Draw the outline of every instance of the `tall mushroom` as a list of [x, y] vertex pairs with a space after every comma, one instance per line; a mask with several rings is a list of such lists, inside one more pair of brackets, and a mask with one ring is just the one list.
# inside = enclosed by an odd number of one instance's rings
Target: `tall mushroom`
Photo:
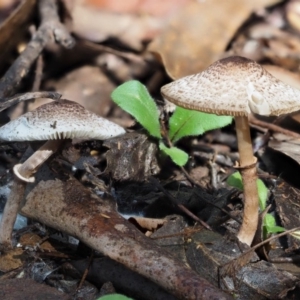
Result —
[[245, 198], [243, 221], [240, 229], [238, 235], [239, 240], [246, 244], [251, 245], [255, 233], [257, 228], [258, 216], [258, 193], [256, 183], [256, 159], [253, 155], [248, 116], [251, 112], [257, 114], [266, 116], [273, 115], [278, 115], [290, 113], [300, 109], [300, 91], [291, 87], [276, 79], [258, 64], [251, 60], [243, 57], [233, 56], [215, 62], [205, 70], [200, 73], [179, 79], [162, 87], [161, 92], [164, 98], [175, 104], [184, 108], [222, 115], [231, 115], [235, 117], [236, 131], [240, 158], [239, 165], [243, 181], [244, 189], [244, 200]]
[[11, 235], [19, 207], [22, 200], [26, 184], [26, 182], [33, 182], [34, 178], [32, 176], [43, 162], [49, 158], [59, 147], [63, 140], [68, 139], [82, 139], [87, 140], [92, 139], [103, 140], [121, 135], [125, 133], [124, 129], [118, 125], [111, 122], [88, 111], [83, 107], [75, 102], [67, 100], [61, 100], [40, 106], [36, 110], [29, 112], [10, 122], [0, 128], [0, 141], [48, 141], [22, 164], [14, 166], [15, 179], [13, 185], [10, 195], [6, 203], [0, 225], [0, 249], [4, 250], [12, 246], [12, 242]]

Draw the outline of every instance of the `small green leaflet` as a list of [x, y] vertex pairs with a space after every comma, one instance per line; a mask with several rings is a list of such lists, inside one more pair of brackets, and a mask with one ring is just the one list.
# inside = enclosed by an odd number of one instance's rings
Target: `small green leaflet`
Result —
[[[260, 210], [263, 211], [266, 207], [266, 203], [268, 196], [268, 190], [262, 180], [258, 179], [257, 180], [257, 186], [258, 190], [259, 202]], [[236, 172], [232, 174], [227, 178], [227, 184], [240, 190], [243, 190], [243, 185], [241, 175], [239, 172]]]
[[110, 295], [106, 295], [99, 298], [96, 300], [132, 300], [132, 298], [129, 298], [123, 295], [119, 294], [108, 294]]
[[148, 131], [150, 135], [159, 139], [161, 138], [159, 119], [159, 115], [158, 110], [155, 103], [149, 94], [145, 86], [138, 81], [133, 80], [124, 83], [118, 87], [112, 92], [111, 97], [115, 103], [121, 107], [125, 111], [130, 114]]
[[264, 225], [265, 226], [268, 233], [275, 233], [284, 232], [285, 230], [284, 228], [276, 225], [276, 221], [274, 217], [270, 213], [266, 214], [263, 221]]
[[169, 137], [173, 144], [175, 143], [183, 137], [188, 136], [193, 136], [202, 134], [207, 131], [223, 127], [230, 124], [232, 121], [232, 116], [218, 116], [214, 114], [210, 114], [192, 110], [185, 109], [180, 107], [176, 107], [176, 109], [169, 121]]
[[176, 147], [172, 147], [170, 148], [166, 147], [164, 143], [160, 141], [159, 145], [159, 149], [162, 151], [171, 158], [173, 162], [179, 166], [183, 166], [187, 163], [188, 159], [188, 154], [182, 150]]

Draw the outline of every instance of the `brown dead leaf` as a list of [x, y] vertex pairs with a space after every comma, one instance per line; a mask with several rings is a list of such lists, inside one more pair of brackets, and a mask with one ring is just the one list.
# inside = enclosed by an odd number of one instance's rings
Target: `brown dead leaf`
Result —
[[300, 57], [299, 53], [300, 49], [300, 40], [297, 36], [293, 35], [289, 35], [287, 34], [285, 39], [279, 39], [269, 40], [268, 43], [269, 48], [264, 51], [265, 56], [275, 64], [281, 66], [285, 68], [293, 71], [297, 71], [300, 61]]
[[82, 1], [76, 1], [71, 12], [73, 20], [73, 29], [76, 34], [81, 37], [96, 42], [102, 42], [109, 38], [119, 39], [123, 44], [140, 52], [144, 47], [144, 42], [152, 39], [161, 29], [164, 21], [148, 14], [137, 15], [129, 14], [120, 14], [109, 11], [100, 10], [93, 6], [80, 3]]
[[200, 72], [207, 67], [213, 62], [218, 59], [238, 29], [246, 19], [254, 10], [265, 6], [274, 4], [279, 1], [264, 0], [263, 2], [259, 0], [253, 1], [242, 0], [238, 1], [232, 0], [225, 1], [212, 0], [208, 1], [197, 1], [192, 2], [176, 15], [172, 18], [162, 34], [151, 44], [149, 49], [160, 57], [170, 77], [176, 79], [191, 74]]
[[281, 152], [293, 159], [299, 164], [300, 164], [300, 140], [292, 139], [294, 140], [283, 141], [279, 141], [274, 139], [269, 141], [268, 146], [274, 150]]
[[160, 16], [166, 16], [178, 9], [183, 5], [190, 0], [163, 0], [165, 1], [158, 0], [128, 0], [124, 1], [116, 0], [85, 0], [84, 3], [106, 10], [118, 13], [129, 13], [148, 14]]
[[[46, 84], [48, 88], [53, 88], [57, 91], [60, 91], [64, 98], [72, 100], [82, 105], [87, 109], [101, 116], [107, 116], [108, 112], [115, 106], [111, 100], [110, 95], [115, 86], [98, 67], [84, 66], [72, 71], [58, 81], [53, 81]], [[35, 107], [40, 106], [40, 103], [34, 103]], [[30, 107], [31, 111], [34, 107]]]
[[152, 218], [140, 217], [135, 216], [129, 218], [128, 221], [132, 223], [137, 223], [141, 228], [145, 230], [152, 231], [156, 229], [166, 223], [168, 221], [165, 219], [156, 219]]
[[26, 233], [21, 236], [19, 242], [23, 247], [29, 247], [27, 246], [36, 247], [38, 246], [41, 251], [52, 252], [57, 252], [56, 248], [47, 240], [45, 242], [41, 237], [36, 234], [29, 232], [30, 233]]
[[22, 258], [23, 250], [20, 248], [15, 248], [4, 254], [0, 255], [0, 271], [3, 272], [7, 272], [13, 270], [22, 266], [24, 262], [24, 261]]

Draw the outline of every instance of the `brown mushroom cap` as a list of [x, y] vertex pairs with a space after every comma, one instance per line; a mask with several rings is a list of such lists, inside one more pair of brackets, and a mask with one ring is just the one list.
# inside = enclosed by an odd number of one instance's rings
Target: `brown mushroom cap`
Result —
[[82, 106], [75, 102], [67, 100], [60, 100], [40, 106], [36, 110], [29, 112], [10, 122], [0, 128], [0, 140], [11, 141], [34, 141], [43, 140], [66, 139], [96, 139], [103, 140], [126, 133], [122, 127], [99, 116], [87, 110]]
[[232, 56], [218, 61], [214, 63], [204, 71], [200, 73], [182, 78], [166, 85], [161, 88], [161, 92], [164, 98], [177, 105], [188, 109], [192, 109], [220, 115], [246, 116], [251, 112], [262, 115], [279, 115], [293, 112], [300, 109], [300, 90], [295, 89], [278, 80], [269, 73], [259, 64], [247, 58], [236, 56]]

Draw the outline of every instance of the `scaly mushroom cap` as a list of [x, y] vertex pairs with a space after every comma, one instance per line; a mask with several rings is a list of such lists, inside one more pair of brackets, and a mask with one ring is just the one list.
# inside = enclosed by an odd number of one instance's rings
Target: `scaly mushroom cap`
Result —
[[0, 140], [7, 141], [34, 141], [43, 140], [66, 139], [92, 139], [103, 140], [121, 135], [125, 133], [124, 129], [118, 125], [94, 114], [88, 111], [82, 106], [75, 102], [67, 100], [60, 100], [40, 106], [36, 110], [29, 112], [10, 122], [0, 128]]
[[204, 71], [200, 73], [182, 78], [166, 85], [161, 88], [162, 95], [168, 100], [179, 106], [190, 109], [221, 115], [245, 116], [252, 112], [258, 114], [267, 116], [272, 115], [279, 115], [293, 112], [300, 109], [300, 90], [295, 89], [278, 80], [265, 70], [262, 66], [251, 60], [243, 57], [233, 56], [228, 58], [222, 59], [214, 63]]

